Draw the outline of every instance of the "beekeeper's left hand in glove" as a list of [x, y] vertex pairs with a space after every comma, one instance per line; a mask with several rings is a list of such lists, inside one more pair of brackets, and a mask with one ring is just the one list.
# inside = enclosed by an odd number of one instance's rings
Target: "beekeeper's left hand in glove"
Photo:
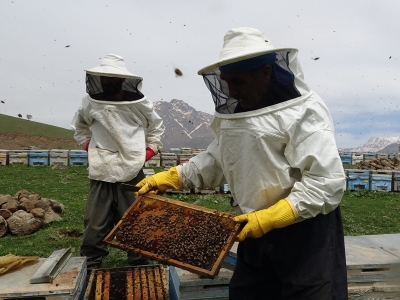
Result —
[[238, 241], [242, 241], [246, 238], [258, 238], [262, 236], [271, 230], [275, 228], [282, 228], [293, 224], [296, 218], [294, 213], [290, 205], [286, 199], [282, 199], [272, 206], [266, 209], [261, 210], [241, 215], [234, 217], [234, 221], [239, 222], [247, 222], [247, 223], [238, 235], [237, 238]]

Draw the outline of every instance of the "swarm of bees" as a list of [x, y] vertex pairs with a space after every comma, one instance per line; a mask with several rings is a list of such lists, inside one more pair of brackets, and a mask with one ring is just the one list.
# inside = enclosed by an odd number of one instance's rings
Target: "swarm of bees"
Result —
[[16, 256], [12, 254], [8, 254], [4, 256], [0, 256], [0, 275], [5, 273], [8, 271], [15, 269], [28, 262], [37, 260], [40, 257], [36, 256]]

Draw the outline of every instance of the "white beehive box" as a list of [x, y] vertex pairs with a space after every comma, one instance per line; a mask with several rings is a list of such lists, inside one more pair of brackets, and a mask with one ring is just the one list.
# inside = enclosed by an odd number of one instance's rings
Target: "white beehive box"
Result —
[[50, 152], [50, 165], [59, 164], [67, 166], [68, 164], [69, 150], [57, 149], [51, 149]]
[[28, 151], [26, 150], [11, 150], [8, 152], [9, 164], [10, 165], [28, 165]]
[[82, 292], [86, 276], [86, 257], [71, 257], [59, 273], [51, 283], [45, 283], [31, 284], [30, 279], [46, 260], [45, 258], [40, 258], [34, 263], [25, 266], [0, 276], [0, 300], [27, 299], [54, 300], [78, 300]]

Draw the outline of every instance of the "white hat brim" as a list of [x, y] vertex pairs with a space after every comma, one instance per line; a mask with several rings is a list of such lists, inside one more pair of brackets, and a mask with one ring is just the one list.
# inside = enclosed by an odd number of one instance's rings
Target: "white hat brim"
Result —
[[104, 65], [102, 66], [98, 66], [90, 69], [86, 69], [85, 72], [92, 75], [102, 76], [111, 77], [126, 78], [139, 79], [143, 79], [143, 78], [139, 76], [122, 69], [115, 67]]
[[203, 68], [198, 71], [198, 75], [201, 75], [206, 72], [211, 71], [222, 66], [232, 63], [251, 58], [259, 56], [265, 54], [283, 51], [293, 50], [298, 51], [296, 48], [275, 48], [270, 50], [256, 51], [252, 51], [247, 53], [243, 52], [240, 55], [236, 56], [232, 56], [228, 58], [221, 59], [215, 63], [214, 63]]

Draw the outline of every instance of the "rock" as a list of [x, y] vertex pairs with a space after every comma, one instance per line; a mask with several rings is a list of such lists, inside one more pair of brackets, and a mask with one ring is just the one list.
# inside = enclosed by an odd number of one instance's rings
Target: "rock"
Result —
[[7, 209], [13, 213], [17, 211], [18, 209], [18, 203], [19, 205], [18, 201], [12, 198], [10, 198], [12, 199], [8, 201], [1, 206], [2, 209]]
[[0, 216], [4, 218], [4, 219], [8, 219], [12, 214], [12, 212], [7, 209], [0, 209]]
[[32, 234], [33, 233], [40, 229], [43, 223], [43, 221], [38, 218], [35, 218], [33, 214], [27, 212], [22, 210], [18, 210], [10, 217], [9, 217], [7, 221], [10, 232], [14, 235], [20, 236]]
[[9, 202], [10, 201], [14, 200], [11, 195], [0, 195], [0, 207], [5, 203]]
[[30, 212], [35, 206], [33, 205], [35, 205], [34, 201], [33, 201], [28, 198], [21, 198], [24, 200], [21, 200], [19, 205], [19, 209], [22, 209], [28, 212]]
[[15, 196], [18, 200], [22, 198], [23, 197], [24, 197], [28, 198], [29, 196], [29, 192], [25, 190], [21, 190], [17, 192]]
[[43, 198], [35, 202], [34, 207], [37, 208], [41, 208], [45, 211], [47, 211], [50, 207], [50, 201], [47, 199]]
[[61, 214], [64, 212], [64, 208], [65, 208], [63, 204], [60, 203], [55, 200], [49, 199], [51, 207], [52, 208], [54, 212]]
[[54, 221], [58, 221], [62, 220], [61, 216], [53, 211], [49, 206], [49, 208], [46, 212], [45, 210], [44, 223], [47, 224]]
[[34, 208], [29, 212], [33, 215], [38, 218], [43, 219], [45, 218], [45, 212], [43, 208]]
[[2, 237], [6, 235], [8, 230], [8, 228], [6, 220], [1, 216], [0, 217], [0, 237]]
[[31, 200], [34, 201], [40, 200], [41, 198], [42, 197], [38, 194], [31, 194], [27, 197]]

